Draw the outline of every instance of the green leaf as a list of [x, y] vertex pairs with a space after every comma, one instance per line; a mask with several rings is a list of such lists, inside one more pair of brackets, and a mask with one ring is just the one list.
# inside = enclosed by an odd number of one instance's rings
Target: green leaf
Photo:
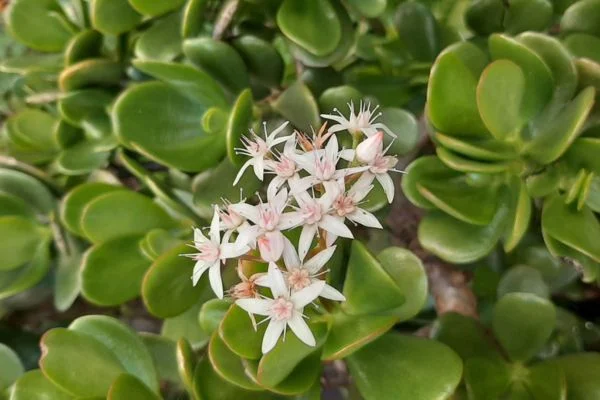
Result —
[[327, 325], [324, 323], [312, 323], [308, 325], [316, 339], [316, 347], [309, 346], [300, 341], [295, 335], [291, 334], [286, 337], [285, 341], [280, 340], [273, 350], [263, 356], [259, 363], [257, 373], [257, 379], [260, 384], [270, 388], [276, 387], [284, 381], [295, 369], [301, 362], [318, 351], [325, 341], [327, 333]]
[[0, 192], [0, 216], [18, 216], [23, 217], [34, 220], [36, 219], [34, 210], [21, 199], [21, 198], [11, 195]]
[[405, 399], [433, 400], [447, 398], [452, 394], [460, 382], [462, 373], [462, 364], [460, 358], [446, 346], [438, 342], [414, 337], [395, 334], [387, 334], [350, 356], [347, 360], [350, 371], [362, 396], [367, 400], [390, 399], [394, 398]]
[[48, 52], [60, 52], [74, 33], [68, 26], [63, 17], [59, 3], [55, 0], [16, 0], [11, 2], [9, 9], [6, 11], [5, 20], [8, 30], [15, 38], [29, 47], [36, 50]]
[[544, 363], [539, 363], [530, 368], [529, 385], [529, 390], [535, 399], [563, 400], [567, 400], [567, 384], [564, 372], [556, 364]]
[[137, 58], [145, 60], [171, 61], [182, 53], [181, 21], [181, 17], [180, 13], [174, 13], [158, 20], [148, 29], [142, 34], [136, 42], [134, 51]]
[[487, 62], [485, 54], [473, 44], [466, 42], [462, 42], [446, 48], [438, 57], [432, 68], [428, 89], [428, 116], [434, 126], [443, 133], [454, 136], [487, 136], [488, 133], [478, 111], [476, 99], [476, 90], [479, 77]]
[[86, 397], [100, 396], [105, 397], [112, 383], [124, 370], [122, 365], [116, 357], [105, 345], [88, 335], [62, 328], [56, 328], [47, 332], [41, 339], [42, 355], [39, 364], [45, 376], [59, 387], [75, 396]]
[[110, 150], [116, 147], [117, 143], [114, 137], [107, 137], [109, 138], [81, 142], [65, 150], [57, 157], [56, 162], [57, 169], [62, 173], [66, 175], [82, 175], [107, 166], [110, 155]]
[[540, 163], [548, 164], [557, 159], [566, 151], [570, 145], [578, 136], [594, 103], [595, 91], [594, 87], [589, 87], [580, 92], [576, 98], [562, 109], [553, 119], [540, 123], [533, 131], [533, 135], [531, 141], [524, 147], [524, 152]]
[[198, 316], [198, 320], [203, 331], [210, 334], [218, 330], [219, 326], [225, 315], [231, 306], [231, 302], [226, 299], [211, 299], [203, 304]]
[[89, 58], [98, 58], [101, 54], [103, 40], [103, 36], [97, 31], [89, 29], [80, 32], [71, 39], [66, 48], [64, 57], [66, 67]]
[[494, 360], [479, 358], [470, 358], [465, 361], [464, 379], [469, 394], [469, 398], [485, 400], [490, 400], [503, 399], [509, 388], [511, 383], [511, 379], [509, 366], [503, 360]]
[[178, 8], [186, 1], [184, 0], [128, 0], [132, 7], [142, 14], [149, 16], [157, 16]]
[[600, 36], [600, 11], [596, 0], [586, 0], [577, 2], [566, 10], [560, 22], [561, 32], [569, 33], [572, 32], [581, 32], [588, 33], [595, 36]]
[[[134, 149], [152, 159], [168, 166], [186, 171], [200, 171], [215, 165], [225, 154], [225, 139], [219, 135], [209, 135], [203, 132], [201, 126], [201, 118], [207, 108], [191, 99], [170, 85], [160, 82], [149, 82], [132, 87], [122, 93], [113, 108], [113, 118], [115, 125], [115, 133], [123, 144]], [[182, 85], [190, 84], [182, 78], [176, 82]], [[196, 94], [195, 86], [187, 87]]]
[[529, 119], [538, 114], [550, 99], [554, 87], [551, 71], [541, 58], [534, 52], [527, 47], [516, 40], [504, 35], [499, 34], [495, 34], [489, 37], [489, 49], [493, 60], [508, 59], [520, 67], [525, 76], [525, 94], [522, 102], [520, 106], [520, 111], [523, 119]]
[[58, 109], [61, 115], [66, 121], [75, 126], [82, 127], [85, 122], [88, 122], [100, 116], [106, 116], [106, 110], [115, 97], [108, 90], [100, 89], [85, 89], [78, 91], [71, 91], [60, 98], [58, 102]]
[[42, 280], [47, 274], [50, 268], [51, 263], [48, 238], [40, 242], [34, 252], [31, 256], [31, 260], [26, 264], [15, 270], [0, 272], [0, 300], [14, 295], [24, 291], [32, 287]]
[[77, 319], [70, 324], [69, 329], [73, 331], [85, 334], [97, 340], [104, 345], [116, 356], [127, 372], [137, 378], [153, 391], [158, 392], [159, 388], [159, 384], [156, 371], [154, 367], [152, 359], [144, 344], [137, 334], [128, 327], [114, 318], [98, 315], [88, 315]]
[[512, 145], [507, 143], [498, 141], [493, 139], [475, 139], [457, 138], [437, 132], [434, 137], [440, 144], [457, 153], [477, 159], [489, 161], [501, 161], [515, 159], [517, 155]]
[[226, 313], [221, 322], [218, 329], [221, 338], [232, 351], [241, 357], [248, 359], [254, 360], [258, 359], [262, 356], [261, 345], [266, 328], [266, 324], [259, 325], [255, 331], [252, 322], [248, 313], [243, 310], [234, 303]]
[[317, 56], [323, 56], [333, 51], [341, 40], [341, 29], [340, 22], [333, 7], [328, 0], [310, 0], [299, 2], [292, 0], [284, 0], [277, 13], [277, 24], [286, 37]]
[[64, 226], [72, 232], [80, 236], [84, 235], [81, 225], [81, 218], [85, 207], [95, 199], [107, 193], [125, 189], [122, 187], [100, 182], [92, 182], [81, 184], [67, 194], [62, 200], [60, 210], [60, 219]]
[[0, 263], [0, 271], [7, 271], [12, 270], [31, 260], [40, 242], [49, 235], [43, 229], [31, 220], [17, 216], [5, 216], [0, 218], [0, 254], [2, 254], [2, 260]]
[[123, 74], [122, 64], [111, 60], [100, 58], [84, 60], [65, 68], [59, 76], [59, 86], [62, 91], [67, 92], [94, 86], [114, 87], [120, 84]]
[[40, 152], [44, 152], [55, 153], [58, 149], [58, 143], [55, 141], [53, 129], [57, 121], [55, 117], [48, 113], [35, 109], [24, 109], [24, 110], [10, 117], [7, 121], [7, 134], [10, 139], [22, 146], [26, 146]]
[[78, 244], [75, 244], [73, 240], [68, 240], [69, 247], [70, 251], [70, 255], [59, 254], [55, 272], [54, 297], [54, 305], [57, 310], [61, 312], [66, 311], [75, 301], [81, 290], [81, 285], [80, 268], [82, 257]]
[[16, 400], [72, 400], [73, 396], [53, 384], [49, 379], [45, 377], [41, 370], [36, 369], [25, 373], [16, 383], [14, 387], [11, 399]]
[[476, 161], [459, 155], [442, 147], [437, 147], [436, 152], [441, 161], [453, 169], [464, 172], [471, 172], [487, 174], [500, 173], [512, 169], [514, 169], [515, 163], [509, 161], [499, 162]]
[[4, 390], [14, 383], [19, 377], [25, 373], [25, 370], [17, 354], [9, 347], [1, 343], [0, 344], [0, 391]]
[[483, 72], [477, 88], [477, 102], [482, 119], [492, 135], [499, 140], [513, 141], [517, 139], [520, 132], [521, 127], [526, 121], [521, 112], [521, 107], [525, 93], [525, 76], [522, 70], [514, 63], [508, 60], [499, 60], [490, 64]]
[[58, 73], [63, 67], [65, 55], [61, 54], [32, 54], [34, 53], [15, 56], [0, 62], [0, 71], [9, 74], [23, 74], [40, 72], [53, 73]]
[[190, 344], [185, 338], [182, 338], [177, 341], [176, 349], [177, 359], [177, 365], [179, 374], [181, 379], [185, 386], [189, 389], [193, 387], [193, 379], [194, 369], [197, 363], [196, 357]]
[[159, 379], [163, 382], [165, 380], [176, 384], [180, 384], [180, 378], [177, 369], [176, 348], [176, 344], [174, 341], [155, 334], [141, 332], [140, 336], [148, 350], [153, 360], [154, 365], [157, 371]]
[[415, 2], [407, 2], [402, 4], [398, 7], [394, 16], [394, 23], [398, 31], [399, 37], [413, 59], [417, 61], [433, 61], [441, 49], [440, 36], [440, 30], [434, 16], [431, 11], [426, 5]]
[[112, 306], [121, 304], [136, 297], [140, 294], [142, 280], [150, 264], [139, 248], [140, 235], [111, 238], [90, 248], [84, 256], [81, 273], [82, 285], [82, 293], [85, 298], [93, 303], [105, 306]]
[[530, 293], [538, 296], [542, 298], [549, 298], [549, 287], [545, 282], [539, 270], [526, 265], [517, 265], [508, 270], [502, 277], [498, 285], [498, 299], [509, 293]]
[[92, 26], [99, 31], [105, 34], [118, 35], [132, 30], [141, 22], [143, 17], [133, 9], [127, 0], [92, 0], [90, 4], [90, 13]]
[[460, 264], [472, 262], [485, 256], [493, 249], [501, 235], [506, 211], [503, 207], [500, 207], [491, 223], [487, 226], [475, 226], [456, 219], [446, 214], [438, 212], [432, 212], [425, 216], [419, 225], [418, 236], [422, 246], [436, 255], [447, 261]]
[[237, 154], [235, 149], [244, 147], [241, 141], [241, 137], [247, 133], [252, 122], [253, 112], [252, 92], [247, 88], [240, 93], [231, 110], [227, 123], [226, 138], [227, 136], [227, 153], [229, 160], [235, 165], [240, 166], [244, 163], [244, 158]]
[[263, 390], [260, 386], [253, 381], [246, 375], [244, 366], [241, 358], [230, 350], [215, 331], [210, 340], [208, 350], [208, 357], [215, 371], [224, 379], [235, 385], [248, 390]]
[[519, 243], [527, 231], [532, 213], [532, 203], [528, 193], [527, 188], [521, 179], [514, 179], [509, 187], [511, 195], [510, 215], [507, 217], [510, 222], [504, 235], [503, 241], [505, 251], [508, 252], [512, 251]]
[[344, 309], [348, 314], [359, 315], [378, 313], [389, 314], [393, 310], [403, 305], [406, 300], [405, 295], [399, 286], [396, 275], [388, 272], [360, 241], [354, 240], [352, 245], [346, 278], [343, 291], [346, 301], [343, 305]]
[[371, 18], [377, 17], [384, 12], [387, 4], [387, 0], [349, 0], [348, 2], [350, 6], [356, 9], [360, 13], [366, 17]]
[[185, 311], [179, 315], [165, 319], [161, 331], [162, 336], [178, 341], [184, 338], [195, 349], [203, 347], [209, 341], [210, 335], [204, 331], [200, 325], [198, 319], [199, 312], [203, 303], [214, 296], [210, 290], [205, 289], [202, 293], [201, 299]]
[[511, 0], [506, 7], [506, 12], [504, 16], [504, 21], [505, 31], [510, 34], [515, 34], [526, 31], [543, 31], [551, 24], [553, 13], [553, 2], [549, 0]]
[[[567, 36], [564, 40], [564, 44], [573, 56], [583, 58], [587, 58], [589, 64], [587, 69], [589, 72], [592, 68], [597, 69], [597, 63], [600, 62], [600, 55], [597, 53], [600, 48], [600, 38], [584, 33], [575, 33]], [[585, 64], [585, 60], [580, 59], [576, 61], [579, 65], [583, 61]]]
[[600, 242], [594, 239], [600, 236], [600, 224], [594, 214], [589, 208], [585, 207], [580, 211], [565, 204], [562, 198], [557, 195], [545, 201], [542, 213], [542, 228], [545, 234], [569, 247], [590, 257], [600, 263]]
[[183, 42], [183, 51], [187, 58], [219, 82], [232, 93], [236, 94], [249, 86], [249, 78], [247, 73], [247, 69], [242, 58], [232, 46], [224, 42], [210, 38], [205, 37], [201, 38], [188, 39]]
[[440, 161], [439, 157], [433, 156], [423, 156], [411, 163], [406, 170], [406, 174], [401, 181], [403, 192], [410, 202], [419, 207], [427, 209], [435, 209], [436, 205], [432, 203], [420, 193], [419, 186], [427, 185], [430, 182], [441, 182], [455, 180], [457, 178], [462, 179], [463, 174], [450, 168]]
[[[161, 318], [173, 317], [182, 313], [194, 305], [208, 288], [207, 279], [200, 280], [199, 287], [194, 287], [191, 282], [192, 271], [194, 263], [190, 259], [180, 256], [180, 254], [190, 252], [189, 246], [181, 245], [170, 250], [158, 258], [147, 272], [142, 285], [142, 297], [149, 312]], [[165, 299], [164, 288], [170, 288], [170, 295]]]
[[278, 87], [282, 81], [284, 69], [284, 64], [280, 55], [272, 44], [256, 36], [248, 35], [244, 35], [233, 40], [232, 44], [239, 53], [250, 73], [261, 83], [268, 87]]
[[107, 400], [158, 400], [159, 398], [156, 394], [151, 391], [147, 386], [134, 376], [129, 374], [122, 374], [114, 381], [108, 392]]
[[555, 326], [556, 314], [553, 304], [547, 300], [533, 294], [525, 293], [510, 293], [503, 296], [495, 305], [492, 323], [494, 332], [500, 343], [513, 361], [528, 361], [540, 351], [550, 337]]
[[336, 86], [330, 87], [323, 91], [318, 100], [318, 103], [320, 111], [327, 114], [335, 113], [336, 110], [345, 113], [349, 104], [353, 104], [358, 105], [364, 96], [354, 87], [347, 85], [343, 85], [341, 86]]
[[86, 236], [94, 243], [99, 243], [124, 236], [141, 235], [154, 228], [174, 228], [174, 222], [165, 211], [145, 196], [132, 191], [118, 190], [103, 194], [88, 203], [81, 216], [81, 227]]
[[583, 353], [566, 355], [549, 362], [559, 367], [564, 373], [567, 381], [568, 395], [568, 400], [592, 400], [597, 397], [600, 392], [600, 383], [597, 378], [600, 365], [600, 354], [591, 353]]
[[0, 191], [13, 195], [22, 199], [27, 204], [36, 209], [37, 213], [48, 214], [53, 211], [55, 203], [54, 197], [45, 185], [36, 179], [22, 172], [13, 170], [0, 168]]
[[182, 15], [181, 32], [181, 36], [186, 39], [192, 37], [198, 36], [202, 30], [202, 25], [205, 19], [207, 0], [190, 0], [184, 7]]
[[320, 125], [319, 111], [316, 101], [307, 86], [300, 81], [296, 81], [283, 92], [272, 104], [273, 108], [286, 119], [290, 121], [295, 126], [305, 132], [310, 132], [311, 127], [317, 130]]
[[389, 149], [389, 154], [400, 155], [405, 155], [412, 151], [417, 145], [420, 135], [417, 121], [414, 115], [409, 112], [402, 109], [388, 107], [390, 108], [383, 108], [381, 112], [380, 122], [387, 126], [393, 132], [397, 134], [397, 138], [392, 138], [388, 135], [384, 135], [384, 146], [392, 145]]

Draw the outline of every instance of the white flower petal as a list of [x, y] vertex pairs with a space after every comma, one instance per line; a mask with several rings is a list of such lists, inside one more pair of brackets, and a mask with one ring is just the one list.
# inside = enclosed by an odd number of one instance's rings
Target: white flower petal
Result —
[[356, 157], [361, 163], [365, 163], [369, 164], [373, 162], [378, 154], [382, 152], [383, 148], [383, 132], [378, 132], [359, 144], [356, 149]]
[[270, 133], [267, 137], [267, 143], [269, 143], [273, 140], [274, 140], [276, 136], [286, 128], [289, 123], [289, 121], [286, 121]]
[[311, 246], [313, 240], [317, 232], [317, 224], [307, 224], [303, 226], [299, 240], [298, 251], [300, 259], [303, 260], [308, 252]]
[[304, 263], [304, 267], [308, 270], [310, 274], [314, 274], [320, 270], [331, 258], [336, 250], [336, 246], [332, 246], [327, 248], [313, 256], [313, 257]]
[[223, 298], [223, 288], [221, 276], [220, 262], [218, 261], [212, 265], [209, 269], [209, 278], [211, 287], [216, 296], [221, 299]]
[[337, 137], [334, 135], [332, 135], [329, 140], [325, 148], [325, 155], [326, 159], [330, 160], [335, 163], [337, 161], [338, 157], [338, 147], [339, 149]]
[[287, 322], [288, 325], [294, 333], [301, 341], [309, 346], [315, 347], [316, 343], [314, 336], [310, 329], [304, 320], [300, 312], [296, 312], [293, 317], [289, 320]]
[[279, 176], [275, 176], [270, 182], [267, 189], [267, 197], [270, 198], [274, 196], [279, 190], [284, 183], [287, 182], [285, 178]]
[[287, 230], [293, 228], [302, 224], [304, 218], [301, 212], [295, 211], [285, 213], [280, 216], [279, 222], [277, 228], [281, 230]]
[[341, 292], [331, 286], [327, 284], [326, 284], [320, 294], [320, 298], [321, 297], [336, 301], [345, 301], [346, 299]]
[[382, 225], [376, 217], [371, 213], [359, 208], [357, 208], [354, 212], [346, 216], [349, 219], [361, 225], [372, 228], [376, 228], [383, 229]]
[[353, 235], [349, 228], [339, 219], [331, 215], [324, 215], [319, 223], [319, 227], [338, 236], [352, 239]]
[[197, 228], [194, 228], [194, 242], [198, 243], [207, 242], [209, 239], [203, 234], [201, 229]]
[[193, 286], [196, 286], [201, 277], [204, 273], [212, 264], [204, 262], [205, 261], [197, 261], [194, 267], [192, 276]]
[[381, 185], [387, 197], [389, 203], [392, 203], [394, 196], [394, 186], [393, 181], [389, 174], [385, 173], [383, 174], [378, 174], [375, 176]]
[[250, 313], [259, 315], [268, 316], [273, 302], [273, 300], [269, 299], [259, 299], [248, 298], [244, 299], [238, 299], [235, 303], [240, 307], [246, 311]]
[[387, 126], [380, 122], [374, 124], [371, 126], [375, 129], [378, 129], [383, 130], [387, 133], [394, 138], [397, 138], [397, 135], [388, 128]]
[[303, 178], [294, 177], [288, 180], [288, 184], [290, 188], [290, 195], [294, 196], [299, 193], [306, 192], [310, 187], [314, 186], [317, 182], [314, 176], [308, 175], [310, 176], [302, 177]]
[[287, 204], [288, 200], [288, 193], [286, 188], [284, 188], [278, 192], [273, 196], [268, 198], [268, 203], [272, 206], [280, 213], [284, 210]]
[[239, 246], [247, 245], [252, 248], [256, 248], [256, 240], [260, 233], [260, 229], [257, 225], [251, 226], [250, 225], [243, 227], [238, 228], [238, 236], [236, 242]]
[[253, 157], [245, 162], [238, 172], [235, 179], [234, 178], [233, 186], [237, 185], [237, 184], [241, 178], [248, 167], [253, 164], [254, 160]]
[[299, 310], [303, 308], [307, 305], [315, 300], [321, 293], [326, 282], [322, 280], [317, 280], [310, 285], [304, 288], [299, 291], [292, 293], [290, 298], [294, 304], [295, 309]]
[[341, 158], [346, 161], [353, 161], [355, 157], [355, 150], [353, 149], [343, 149], [338, 153], [340, 157]]
[[354, 185], [355, 186], [362, 187], [366, 187], [372, 184], [373, 180], [375, 179], [375, 175], [368, 171], [365, 171], [359, 178]]
[[284, 237], [282, 233], [278, 231], [274, 231], [268, 232], [258, 238], [257, 241], [261, 257], [265, 261], [270, 262], [274, 262], [278, 261], [281, 257], [283, 252], [284, 244]]
[[290, 136], [286, 136], [278, 138], [277, 138], [269, 142], [269, 148], [271, 148], [279, 144], [287, 141], [291, 138], [294, 138], [294, 135], [288, 135]]
[[263, 158], [261, 157], [256, 157], [255, 159], [254, 157], [253, 169], [256, 176], [260, 181], [263, 181], [264, 177], [264, 172], [265, 162]]
[[262, 273], [258, 278], [254, 279], [254, 283], [259, 286], [270, 288], [272, 286], [267, 273]]
[[218, 209], [218, 207], [214, 206], [214, 212], [210, 227], [210, 233], [209, 231], [211, 241], [216, 244], [220, 244], [220, 217]]
[[262, 353], [265, 354], [272, 350], [275, 346], [285, 327], [286, 323], [285, 321], [278, 321], [270, 320], [264, 335], [262, 343]]
[[296, 250], [294, 246], [289, 239], [285, 238], [284, 244], [283, 257], [284, 263], [288, 271], [292, 268], [298, 268], [301, 266], [301, 262]]
[[237, 243], [225, 243], [220, 246], [220, 259], [222, 260], [240, 257], [242, 255], [247, 253], [251, 248], [247, 245], [241, 245]]
[[259, 211], [257, 207], [246, 203], [238, 203], [230, 205], [230, 208], [235, 212], [256, 224], [259, 219], [260, 215]]
[[295, 163], [301, 168], [307, 171], [309, 174], [314, 175], [316, 170], [315, 167], [315, 161], [316, 153], [313, 151], [308, 152], [301, 154], [296, 154], [292, 157]]
[[289, 290], [283, 275], [280, 269], [275, 263], [271, 262], [268, 268], [268, 277], [270, 284], [271, 289], [274, 298], [281, 297], [289, 298]]
[[327, 247], [331, 247], [336, 240], [337, 240], [338, 236], [330, 232], [326, 232], [326, 245]]

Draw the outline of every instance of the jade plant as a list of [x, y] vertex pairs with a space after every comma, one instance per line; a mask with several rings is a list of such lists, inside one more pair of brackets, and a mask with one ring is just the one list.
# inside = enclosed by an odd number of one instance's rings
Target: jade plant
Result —
[[597, 281], [600, 277], [600, 110], [600, 0], [12, 0], [1, 3], [0, 67], [0, 399], [25, 400], [60, 399], [310, 399], [389, 400], [479, 399], [584, 400], [597, 398], [600, 366]]

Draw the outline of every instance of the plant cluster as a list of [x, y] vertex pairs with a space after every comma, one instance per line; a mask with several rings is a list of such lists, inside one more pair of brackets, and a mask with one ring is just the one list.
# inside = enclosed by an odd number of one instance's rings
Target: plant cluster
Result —
[[4, 9], [0, 49], [0, 399], [23, 400], [249, 399], [452, 400], [590, 400], [600, 392], [599, 317], [600, 237], [600, 0], [9, 0]]

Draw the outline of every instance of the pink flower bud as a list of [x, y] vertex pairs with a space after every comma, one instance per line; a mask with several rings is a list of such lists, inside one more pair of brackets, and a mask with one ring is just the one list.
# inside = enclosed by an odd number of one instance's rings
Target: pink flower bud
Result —
[[283, 252], [284, 246], [284, 237], [282, 233], [278, 231], [274, 231], [272, 232], [268, 232], [258, 238], [258, 245], [261, 257], [265, 261], [270, 262], [274, 262], [278, 261], [281, 257]]
[[359, 144], [356, 149], [356, 156], [359, 161], [363, 163], [369, 164], [374, 161], [377, 155], [383, 151], [383, 132], [379, 131]]

